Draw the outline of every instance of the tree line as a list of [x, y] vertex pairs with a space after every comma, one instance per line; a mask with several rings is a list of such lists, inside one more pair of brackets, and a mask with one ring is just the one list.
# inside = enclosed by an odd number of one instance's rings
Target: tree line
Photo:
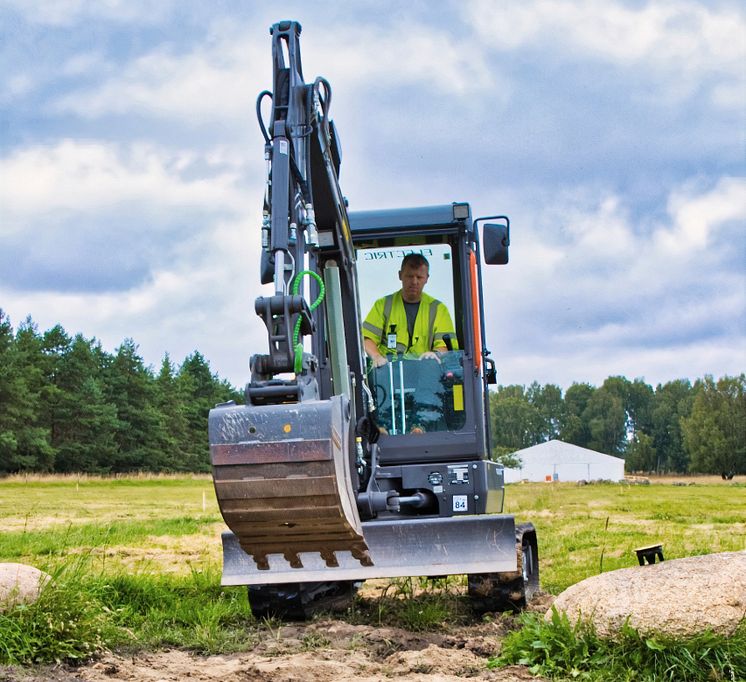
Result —
[[[195, 350], [177, 367], [166, 354], [158, 370], [146, 366], [133, 339], [127, 339], [111, 354], [95, 339], [68, 335], [59, 324], [42, 334], [29, 317], [14, 331], [9, 319], [0, 309], [0, 474], [25, 471], [111, 473], [135, 471], [210, 471], [206, 415], [216, 403], [232, 400], [242, 403], [242, 393], [210, 370], [208, 361]], [[575, 383], [564, 392], [555, 384], [503, 385], [489, 395], [494, 454], [508, 463], [511, 453], [554, 438], [626, 459], [626, 471], [695, 472], [731, 475], [746, 473], [746, 375], [716, 379], [708, 376], [693, 382], [681, 379], [652, 387], [640, 379], [608, 377], [599, 388], [586, 383]]]
[[717, 378], [707, 376], [692, 383], [684, 378], [653, 387], [640, 379], [631, 380], [620, 376], [608, 377], [599, 388], [586, 383], [575, 383], [564, 392], [556, 385], [534, 383], [527, 387], [519, 385], [502, 386], [490, 395], [491, 428], [498, 456], [509, 457], [515, 451], [553, 439], [557, 439], [625, 459], [627, 472], [713, 473], [727, 477], [746, 473], [746, 374]]
[[113, 354], [104, 351], [100, 342], [78, 334], [71, 338], [59, 324], [42, 334], [29, 317], [14, 331], [8, 317], [0, 309], [0, 474], [25, 471], [110, 473], [136, 471], [210, 471], [206, 426], [208, 410], [217, 403], [233, 399], [240, 403], [241, 394], [211, 371], [208, 362], [198, 351], [193, 352], [177, 367], [166, 354], [157, 372], [145, 364], [134, 341], [126, 338]]

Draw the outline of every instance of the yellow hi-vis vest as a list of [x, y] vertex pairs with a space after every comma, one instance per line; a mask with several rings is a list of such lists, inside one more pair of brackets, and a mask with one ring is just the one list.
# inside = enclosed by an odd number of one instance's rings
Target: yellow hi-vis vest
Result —
[[[409, 336], [406, 311], [400, 290], [376, 301], [364, 321], [362, 331], [364, 338], [372, 339], [376, 343], [380, 354], [410, 353], [417, 355], [434, 350], [444, 351], [448, 348], [443, 338], [444, 334], [450, 335], [452, 349], [456, 350], [458, 345], [452, 320], [445, 304], [423, 292], [415, 321], [411, 338]], [[396, 334], [396, 347], [392, 348], [388, 343], [390, 334]]]

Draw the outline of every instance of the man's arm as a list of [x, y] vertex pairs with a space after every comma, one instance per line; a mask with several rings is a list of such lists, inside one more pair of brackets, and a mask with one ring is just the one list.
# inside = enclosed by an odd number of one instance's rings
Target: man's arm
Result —
[[379, 367], [384, 365], [388, 362], [385, 356], [378, 351], [378, 346], [375, 341], [369, 338], [364, 338], [364, 348], [366, 352], [373, 361], [374, 366]]
[[384, 315], [384, 299], [382, 298], [375, 302], [365, 319], [363, 325], [362, 332], [364, 339], [364, 350], [371, 359], [376, 367], [386, 364], [387, 360], [385, 356], [381, 354], [378, 348], [378, 344], [383, 335]]
[[458, 343], [454, 325], [449, 311], [445, 304], [440, 303], [435, 325], [432, 350], [442, 353], [449, 351], [448, 345], [444, 339], [444, 335], [449, 335], [450, 339], [451, 349], [458, 350]]

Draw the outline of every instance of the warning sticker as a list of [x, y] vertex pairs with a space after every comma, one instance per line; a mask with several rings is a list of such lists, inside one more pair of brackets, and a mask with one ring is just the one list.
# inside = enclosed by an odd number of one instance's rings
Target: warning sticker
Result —
[[450, 485], [468, 484], [469, 480], [468, 465], [448, 465], [448, 475]]

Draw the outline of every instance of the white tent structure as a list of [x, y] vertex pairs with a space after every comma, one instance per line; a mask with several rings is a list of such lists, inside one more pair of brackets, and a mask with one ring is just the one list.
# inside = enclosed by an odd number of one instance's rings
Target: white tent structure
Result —
[[504, 468], [505, 483], [519, 482], [523, 480], [534, 481], [580, 481], [605, 480], [618, 481], [624, 479], [624, 460], [588, 449], [557, 440], [551, 440], [513, 453], [522, 463], [519, 469]]

